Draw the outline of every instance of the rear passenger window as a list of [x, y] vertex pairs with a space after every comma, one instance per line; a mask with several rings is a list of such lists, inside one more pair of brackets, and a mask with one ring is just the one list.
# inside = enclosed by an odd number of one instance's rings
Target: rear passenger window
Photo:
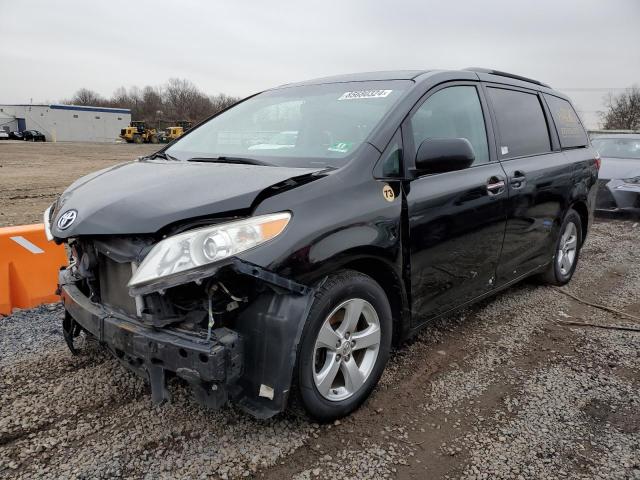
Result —
[[582, 147], [588, 145], [588, 140], [587, 135], [575, 111], [569, 102], [563, 99], [550, 95], [545, 94], [545, 98], [557, 129], [561, 147], [568, 148]]
[[472, 86], [453, 86], [438, 91], [429, 97], [415, 113], [411, 120], [415, 148], [417, 149], [423, 141], [429, 138], [466, 138], [473, 147], [475, 155], [474, 165], [489, 162], [487, 137], [482, 109], [476, 88]]
[[488, 88], [490, 98], [495, 112], [500, 139], [500, 144], [498, 150], [499, 158], [503, 159], [545, 153], [551, 151], [551, 146], [547, 124], [539, 98], [536, 94], [497, 88]]

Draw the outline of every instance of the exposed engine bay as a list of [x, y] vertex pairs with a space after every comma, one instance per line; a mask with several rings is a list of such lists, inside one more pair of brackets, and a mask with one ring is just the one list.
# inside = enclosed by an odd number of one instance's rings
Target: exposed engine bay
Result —
[[71, 272], [75, 276], [82, 291], [94, 302], [102, 303], [123, 313], [136, 316], [149, 326], [162, 327], [170, 325], [195, 331], [208, 328], [214, 324], [218, 326], [226, 325], [237, 315], [237, 310], [248, 303], [251, 291], [255, 295], [258, 287], [251, 277], [241, 278], [228, 268], [215, 277], [143, 295], [130, 296], [127, 285], [139, 261], [140, 256], [152, 246], [152, 241], [143, 238], [131, 239], [116, 238], [110, 241], [99, 240], [95, 241], [77, 240], [70, 242], [70, 248], [72, 253]]
[[[312, 296], [312, 289], [236, 258], [195, 275], [192, 271], [182, 279], [173, 279], [165, 286], [159, 285], [144, 294], [129, 288], [128, 284], [138, 264], [156, 243], [153, 237], [114, 237], [74, 238], [67, 241], [70, 258], [69, 266], [60, 273], [60, 290], [69, 314], [64, 323], [64, 334], [71, 351], [75, 353], [74, 339], [82, 330], [94, 336], [110, 350], [123, 364], [149, 381], [154, 402], [159, 403], [170, 398], [166, 386], [166, 374], [178, 376], [189, 383], [198, 402], [206, 407], [219, 408], [231, 398], [239, 402], [241, 407], [258, 417], [269, 417], [284, 408], [289, 387], [282, 388], [274, 402], [279, 377], [286, 379], [290, 374], [280, 369], [264, 369], [264, 362], [282, 356], [282, 338], [274, 337], [272, 348], [261, 334], [272, 320], [279, 324], [286, 318], [298, 318], [303, 315]], [[294, 348], [300, 322], [292, 321], [285, 326], [289, 331], [283, 333]], [[265, 400], [274, 404], [263, 409]], [[74, 309], [73, 303], [78, 303], [81, 308]], [[268, 376], [277, 379], [267, 383]]]

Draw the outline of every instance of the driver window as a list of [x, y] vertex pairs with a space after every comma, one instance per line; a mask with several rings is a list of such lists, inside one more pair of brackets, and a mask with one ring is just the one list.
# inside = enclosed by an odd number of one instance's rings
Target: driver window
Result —
[[438, 91], [429, 97], [415, 113], [411, 119], [411, 123], [416, 151], [423, 140], [430, 138], [466, 138], [473, 147], [475, 155], [474, 165], [488, 163], [489, 159], [488, 144], [483, 113], [477, 91], [474, 86], [452, 86]]

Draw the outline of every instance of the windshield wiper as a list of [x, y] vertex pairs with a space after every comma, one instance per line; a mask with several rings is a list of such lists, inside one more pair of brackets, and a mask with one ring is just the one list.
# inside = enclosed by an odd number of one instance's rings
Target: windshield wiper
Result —
[[180, 160], [170, 155], [165, 152], [157, 152], [149, 156], [143, 158], [153, 159], [160, 158], [167, 160], [174, 161], [178, 161]]
[[259, 160], [248, 158], [238, 157], [221, 156], [217, 157], [196, 157], [188, 159], [187, 161], [194, 162], [222, 163], [239, 164], [244, 164], [266, 166], [273, 166], [272, 164]]

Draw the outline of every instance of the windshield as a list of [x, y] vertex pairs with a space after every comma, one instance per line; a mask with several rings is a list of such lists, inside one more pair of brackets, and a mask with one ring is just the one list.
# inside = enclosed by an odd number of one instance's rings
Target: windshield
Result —
[[368, 137], [372, 131], [410, 85], [410, 80], [355, 82], [289, 87], [264, 92], [241, 103], [205, 123], [181, 138], [165, 152], [181, 161], [196, 158], [238, 157], [260, 159], [269, 164], [282, 166], [305, 167], [342, 166], [348, 158]]
[[636, 159], [640, 159], [640, 138], [594, 138], [592, 141], [592, 145], [597, 149], [601, 156], [606, 157]]

